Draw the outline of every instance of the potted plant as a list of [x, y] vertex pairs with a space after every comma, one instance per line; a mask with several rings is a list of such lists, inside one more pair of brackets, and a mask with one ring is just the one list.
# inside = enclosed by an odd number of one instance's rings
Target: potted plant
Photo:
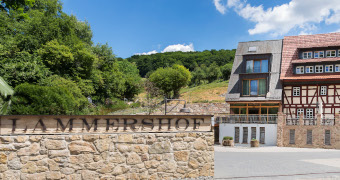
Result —
[[233, 138], [234, 137], [226, 136], [224, 137], [223, 138], [222, 145], [225, 146], [227, 146], [234, 147], [234, 143]]
[[251, 141], [251, 147], [259, 147], [259, 141], [257, 139], [253, 138]]

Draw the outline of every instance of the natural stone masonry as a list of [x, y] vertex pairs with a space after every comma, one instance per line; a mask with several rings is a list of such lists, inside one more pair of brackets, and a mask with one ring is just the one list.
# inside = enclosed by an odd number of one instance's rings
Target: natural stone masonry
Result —
[[212, 132], [185, 132], [181, 133], [153, 133], [99, 134], [37, 135], [0, 136], [0, 179], [20, 179], [24, 180], [35, 179], [131, 179], [174, 179], [204, 177], [212, 177], [214, 174], [214, 150], [213, 145], [214, 141]]
[[[277, 146], [282, 147], [291, 147], [314, 148], [338, 149], [340, 149], [340, 115], [336, 113], [333, 123], [331, 124], [324, 123], [322, 117], [321, 119], [321, 114], [317, 114], [317, 118], [315, 120], [315, 124], [309, 124], [304, 122], [303, 116], [299, 116], [301, 117], [294, 124], [290, 124], [287, 122], [286, 115], [282, 113], [278, 113], [277, 134]], [[324, 143], [326, 142], [325, 131], [330, 131], [329, 144]], [[310, 144], [307, 143], [308, 136], [307, 138], [308, 131], [312, 131], [311, 140]], [[295, 140], [291, 144], [291, 141], [290, 130], [294, 130], [294, 136], [291, 138]]]

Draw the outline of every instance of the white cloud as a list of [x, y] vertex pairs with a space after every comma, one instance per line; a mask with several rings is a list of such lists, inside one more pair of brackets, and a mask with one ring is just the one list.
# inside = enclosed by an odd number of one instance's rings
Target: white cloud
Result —
[[226, 10], [227, 10], [226, 5], [222, 4], [222, 1], [221, 3], [222, 0], [214, 0], [214, 4], [216, 8], [221, 14], [225, 14]]
[[173, 52], [178, 51], [187, 52], [194, 51], [194, 48], [192, 43], [191, 43], [188, 45], [182, 44], [170, 45], [165, 48], [162, 52]]
[[135, 55], [149, 55], [159, 53], [155, 50], [152, 51], [140, 53], [136, 53]]
[[[194, 47], [192, 43], [188, 44], [190, 45], [180, 44], [170, 45], [166, 47], [163, 51], [161, 51], [162, 53], [167, 52], [173, 52], [177, 51], [188, 52], [194, 51]], [[139, 53], [135, 53], [135, 55], [149, 55], [159, 53], [155, 50], [152, 50], [154, 51]]]
[[[339, 0], [292, 0], [288, 3], [266, 9], [262, 5], [258, 6], [253, 6], [245, 0], [228, 0], [226, 5], [222, 6], [226, 8], [233, 8], [237, 14], [245, 19], [255, 23], [255, 27], [248, 30], [250, 35], [265, 33], [269, 33], [275, 36], [285, 34], [292, 30], [300, 31], [300, 34], [309, 34], [317, 29], [317, 25], [321, 23], [330, 24], [340, 24], [340, 5]], [[215, 0], [215, 5], [218, 11], [224, 14], [225, 10], [224, 9], [223, 13], [219, 10], [222, 8], [216, 6], [216, 1], [220, 3], [220, 0]], [[220, 5], [222, 4], [218, 3]]]

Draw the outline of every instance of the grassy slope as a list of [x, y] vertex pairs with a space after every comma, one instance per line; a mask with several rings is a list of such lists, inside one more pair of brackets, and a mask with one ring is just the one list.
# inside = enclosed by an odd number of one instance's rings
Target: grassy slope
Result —
[[225, 95], [227, 91], [228, 83], [228, 81], [224, 81], [220, 82], [215, 82], [208, 84], [206, 84], [190, 88], [189, 87], [185, 88], [183, 88], [180, 92], [180, 99], [184, 99], [191, 102], [192, 103], [198, 103], [217, 102], [225, 102]]
[[[180, 94], [180, 99], [188, 100], [186, 101], [188, 102], [193, 103], [197, 103], [218, 102], [225, 102], [225, 95], [227, 91], [228, 85], [228, 81], [222, 81], [218, 82], [219, 81], [208, 84], [204, 84], [199, 86], [193, 87], [192, 88], [188, 87], [181, 89]], [[146, 95], [144, 91], [138, 95], [138, 98], [144, 99]]]

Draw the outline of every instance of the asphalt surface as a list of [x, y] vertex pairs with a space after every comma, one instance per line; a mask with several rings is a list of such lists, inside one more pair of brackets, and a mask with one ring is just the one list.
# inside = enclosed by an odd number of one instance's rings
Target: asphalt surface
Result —
[[282, 179], [286, 180], [297, 179], [340, 179], [340, 150], [315, 149], [301, 148], [264, 147], [256, 148], [241, 147], [229, 148], [219, 146], [215, 146], [215, 179], [266, 179], [264, 180], [273, 179]]

